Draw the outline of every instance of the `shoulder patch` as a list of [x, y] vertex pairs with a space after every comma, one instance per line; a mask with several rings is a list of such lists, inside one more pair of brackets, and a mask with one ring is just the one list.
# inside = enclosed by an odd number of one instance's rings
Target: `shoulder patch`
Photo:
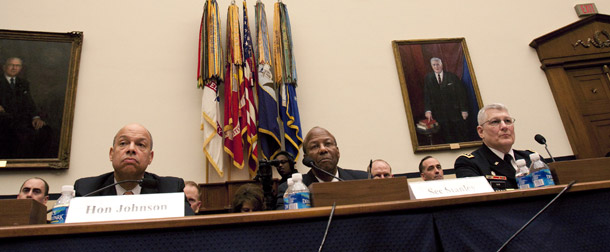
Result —
[[463, 156], [469, 159], [475, 158], [473, 157], [475, 156], [470, 153], [466, 153], [459, 156]]

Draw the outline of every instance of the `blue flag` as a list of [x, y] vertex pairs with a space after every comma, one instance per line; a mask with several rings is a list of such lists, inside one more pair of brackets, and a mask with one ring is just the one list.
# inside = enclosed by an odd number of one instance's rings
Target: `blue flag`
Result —
[[263, 2], [258, 2], [255, 7], [256, 36], [257, 44], [256, 49], [258, 74], [257, 83], [258, 107], [259, 117], [258, 127], [260, 146], [262, 153], [264, 159], [269, 159], [281, 150], [281, 140], [280, 127], [278, 121], [278, 107], [277, 92], [273, 78], [270, 45], [267, 29], [268, 29], [266, 15]]

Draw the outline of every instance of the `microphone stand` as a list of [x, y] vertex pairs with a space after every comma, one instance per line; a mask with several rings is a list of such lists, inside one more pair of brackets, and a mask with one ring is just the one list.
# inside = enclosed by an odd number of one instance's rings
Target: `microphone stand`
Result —
[[519, 234], [530, 224], [542, 213], [552, 204], [556, 201], [556, 199], [560, 197], [561, 195], [572, 187], [572, 185], [576, 183], [576, 180], [573, 180], [543, 208], [523, 226], [506, 241], [497, 251], [498, 252], [502, 251], [515, 237]]
[[[82, 196], [82, 197], [86, 197], [104, 190], [115, 185], [130, 182], [136, 182], [140, 184], [142, 186], [143, 181], [144, 183], [144, 179], [140, 179], [142, 180], [127, 180], [119, 181], [115, 183], [105, 186], [99, 189], [93, 191]], [[48, 213], [52, 211], [54, 209], [50, 209], [46, 212]]]
[[279, 165], [279, 161], [275, 160], [270, 161], [262, 160], [259, 163], [257, 174], [254, 180], [260, 182], [263, 189], [266, 207], [268, 209], [275, 209], [275, 198], [273, 194], [273, 185], [272, 172], [271, 165], [272, 161], [276, 161]]
[[544, 145], [546, 150], [550, 157], [553, 162], [555, 162], [555, 160], [548, 149], [548, 145], [545, 143]]
[[86, 194], [81, 197], [86, 197], [99, 192], [108, 188], [116, 185], [119, 184], [130, 182], [136, 182], [141, 185], [144, 180], [142, 179], [140, 180], [127, 180], [119, 181], [115, 183], [108, 185], [96, 190]]
[[305, 157], [302, 162], [303, 164], [316, 170], [324, 173], [327, 175], [332, 177], [335, 178], [340, 181], [344, 181], [344, 180], [338, 177], [333, 174], [318, 167], [312, 159], [308, 157]]
[[368, 172], [367, 170], [368, 174], [368, 179], [371, 179], [372, 177], [372, 173], [371, 173], [373, 161], [371, 158], [370, 163], [368, 167]]

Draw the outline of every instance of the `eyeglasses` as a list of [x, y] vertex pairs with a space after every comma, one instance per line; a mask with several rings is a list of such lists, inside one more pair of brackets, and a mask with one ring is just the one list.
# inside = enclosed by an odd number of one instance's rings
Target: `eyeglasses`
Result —
[[500, 125], [503, 122], [506, 126], [510, 126], [513, 125], [516, 120], [514, 119], [516, 118], [508, 117], [507, 118], [501, 119], [495, 119], [489, 120], [485, 122], [482, 124], [480, 125], [482, 126], [487, 123], [489, 125], [492, 127], [496, 127]]

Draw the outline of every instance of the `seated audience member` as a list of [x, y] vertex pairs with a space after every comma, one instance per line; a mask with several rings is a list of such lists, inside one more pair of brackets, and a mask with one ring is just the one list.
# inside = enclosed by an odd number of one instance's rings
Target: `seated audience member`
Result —
[[391, 170], [391, 166], [386, 161], [381, 159], [378, 159], [371, 162], [371, 176], [375, 179], [392, 178], [393, 176]]
[[23, 183], [17, 196], [17, 199], [26, 199], [30, 198], [35, 200], [45, 205], [49, 198], [48, 194], [49, 188], [48, 183], [42, 178], [35, 177], [27, 180]]
[[276, 167], [277, 166], [274, 166], [277, 170], [281, 177], [281, 179], [279, 183], [280, 184], [287, 181], [287, 179], [291, 177], [293, 173], [298, 173], [298, 171], [295, 167], [295, 163], [294, 159], [291, 154], [285, 151], [282, 151], [278, 153], [271, 159], [275, 159], [280, 161], [280, 165]]
[[433, 180], [440, 180], [444, 179], [444, 175], [442, 167], [439, 161], [433, 157], [431, 156], [426, 156], [420, 161], [419, 165], [419, 169], [421, 177], [424, 181]]
[[[335, 137], [330, 132], [323, 128], [316, 126], [310, 130], [304, 138], [303, 145], [304, 156], [311, 158], [318, 167], [344, 180], [368, 179], [368, 173], [364, 171], [343, 169], [337, 166], [339, 160], [340, 154]], [[308, 173], [303, 175], [303, 179], [302, 182], [307, 186], [315, 182], [334, 182], [339, 180], [335, 178], [315, 169], [311, 169]], [[276, 209], [284, 209], [283, 195], [287, 188], [287, 183], [282, 183], [278, 188], [278, 193], [276, 197]]]
[[528, 151], [513, 150], [512, 146], [515, 140], [514, 124], [515, 120], [509, 113], [507, 107], [502, 104], [497, 103], [487, 105], [480, 110], [477, 117], [478, 121], [477, 131], [483, 142], [482, 146], [470, 154], [463, 154], [456, 159], [455, 164], [456, 178], [465, 177], [491, 175], [503, 176], [507, 177], [506, 188], [517, 188], [517, 183], [515, 178], [517, 166], [515, 159], [524, 159], [528, 167], [531, 163], [529, 155], [534, 152]]
[[249, 212], [260, 211], [265, 210], [265, 206], [263, 198], [264, 193], [261, 187], [257, 185], [253, 184], [244, 184], [238, 188], [234, 196], [232, 204], [232, 212]]
[[[73, 186], [77, 196], [82, 196], [101, 188], [123, 180], [140, 180], [145, 178], [156, 181], [156, 185], [148, 187], [142, 187], [136, 182], [127, 182], [115, 185], [99, 192], [93, 194], [90, 196], [113, 195], [124, 195], [143, 194], [183, 192], [184, 187], [184, 183], [183, 179], [174, 177], [162, 177], [155, 174], [146, 172], [146, 169], [153, 160], [154, 155], [152, 135], [145, 127], [139, 124], [128, 124], [119, 130], [116, 134], [113, 140], [113, 145], [110, 149], [109, 154], [109, 158], [112, 164], [114, 171], [95, 177], [90, 177], [78, 179]], [[192, 215], [194, 214], [188, 202], [185, 199], [185, 215]]]
[[186, 198], [190, 205], [194, 213], [198, 213], [202, 203], [201, 200], [201, 189], [198, 184], [193, 181], [186, 181], [185, 184], [184, 191]]

